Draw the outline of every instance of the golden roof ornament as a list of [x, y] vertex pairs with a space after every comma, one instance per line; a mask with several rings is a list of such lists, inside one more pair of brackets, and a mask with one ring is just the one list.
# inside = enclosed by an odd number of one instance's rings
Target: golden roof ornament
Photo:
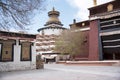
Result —
[[110, 3], [107, 7], [107, 11], [112, 11], [113, 9], [113, 5], [111, 4]]
[[59, 12], [58, 10], [57, 12], [53, 6], [53, 9], [50, 11], [48, 13], [49, 18], [45, 25], [46, 26], [48, 26], [50, 24], [57, 24], [61, 26], [63, 26], [60, 21], [59, 18], [58, 18], [60, 13]]
[[94, 6], [98, 5], [97, 4], [97, 0], [93, 0]]

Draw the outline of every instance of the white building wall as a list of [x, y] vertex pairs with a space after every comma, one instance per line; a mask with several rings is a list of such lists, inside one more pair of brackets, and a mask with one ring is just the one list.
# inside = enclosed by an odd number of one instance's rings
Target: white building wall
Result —
[[32, 49], [32, 60], [31, 69], [35, 69], [36, 67], [36, 44], [34, 42], [34, 46], [33, 44], [31, 51]]
[[[21, 45], [19, 45], [19, 42], [20, 41], [16, 40], [16, 45], [14, 45], [14, 58], [12, 62], [0, 62], [0, 71], [7, 71], [20, 70], [32, 69], [36, 69], [36, 52], [35, 45], [33, 45], [31, 49], [32, 51], [31, 50], [32, 54], [32, 61], [20, 61], [21, 49]], [[1, 50], [1, 44], [0, 46], [0, 50]], [[0, 52], [1, 52], [2, 51], [0, 51]]]
[[[61, 33], [62, 29], [54, 28], [53, 29], [49, 28], [50, 29], [44, 29], [44, 33], [45, 35], [49, 35], [53, 34], [58, 35]], [[40, 36], [42, 33], [42, 31], [40, 31]]]
[[[56, 38], [59, 34], [60, 36], [60, 33], [65, 29], [59, 28], [57, 28], [59, 27], [63, 27], [61, 25], [57, 25], [58, 27], [53, 27], [55, 26], [52, 27], [52, 29], [50, 24], [50, 27], [50, 28], [46, 29], [46, 28], [42, 30], [40, 30], [39, 35], [42, 35], [44, 31], [44, 35], [42, 36], [47, 35], [50, 37], [44, 36], [46, 37], [41, 37], [37, 38], [42, 40], [40, 41], [35, 42], [37, 43], [41, 43], [39, 44], [44, 43], [52, 43], [53, 42], [53, 44], [43, 45], [45, 44], [38, 46], [35, 47], [38, 49], [37, 54], [47, 53], [46, 54], [48, 53], [53, 53], [53, 50], [46, 50], [47, 48], [50, 49], [51, 47], [51, 49], [55, 47], [54, 41], [55, 42], [54, 38]], [[50, 56], [48, 57], [52, 56], [53, 57], [54, 56], [56, 60], [55, 59], [56, 62], [60, 60], [60, 58], [58, 54], [57, 53], [55, 57], [53, 54], [50, 55], [50, 54], [46, 55], [43, 55], [41, 56], [43, 60], [44, 58]], [[45, 49], [45, 51], [40, 51], [40, 49]], [[49, 39], [47, 41], [44, 39]], [[56, 35], [56, 37], [54, 36], [51, 35]], [[49, 26], [49, 25], [47, 26], [48, 28]], [[52, 39], [53, 37], [53, 40]]]
[[[44, 29], [43, 32], [44, 30], [44, 35], [52, 35], [52, 34], [56, 35], [60, 35], [60, 34], [63, 30], [64, 29], [56, 28], [47, 28], [49, 29]], [[45, 48], [55, 47], [55, 45], [43, 45], [41, 46], [36, 46], [36, 49], [41, 49], [42, 48], [47, 49]], [[55, 42], [54, 40], [51, 40], [47, 41], [41, 41], [43, 42], [38, 41], [38, 42], [36, 40], [36, 43], [46, 43]], [[48, 53], [52, 53], [52, 49], [51, 51], [38, 51], [37, 54]], [[39, 32], [39, 35], [42, 35], [42, 30]], [[39, 38], [37, 39], [42, 39], [40, 38]], [[47, 37], [46, 36], [46, 38], [47, 38]]]

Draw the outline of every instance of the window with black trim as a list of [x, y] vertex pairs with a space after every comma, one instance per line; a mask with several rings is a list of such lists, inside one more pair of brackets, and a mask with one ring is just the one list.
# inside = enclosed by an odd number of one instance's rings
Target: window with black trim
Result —
[[31, 56], [32, 58], [31, 54], [32, 56], [31, 51], [31, 47], [32, 43], [30, 42], [22, 42], [21, 45], [21, 61], [31, 61]]
[[0, 40], [0, 46], [1, 44], [0, 49], [1, 47], [0, 52], [0, 61], [6, 62], [11, 61], [13, 61], [14, 56], [13, 58], [14, 52], [14, 48], [15, 40]]

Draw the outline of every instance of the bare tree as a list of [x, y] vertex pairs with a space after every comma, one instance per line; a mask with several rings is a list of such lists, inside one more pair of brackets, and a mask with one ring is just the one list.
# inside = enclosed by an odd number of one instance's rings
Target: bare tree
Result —
[[42, 8], [43, 9], [42, 5], [45, 0], [0, 0], [0, 30], [9, 30], [11, 27], [17, 29], [23, 29], [23, 30], [25, 29], [25, 25], [26, 25], [30, 24], [30, 20], [34, 15], [33, 16], [34, 11], [38, 10], [39, 12]]
[[72, 30], [69, 30], [62, 32], [58, 39], [56, 39], [55, 46], [56, 44], [55, 49], [55, 51], [60, 53], [67, 54], [65, 53], [70, 54], [71, 57], [77, 54], [83, 54], [82, 51], [85, 39], [85, 37], [83, 33], [79, 31], [80, 32], [70, 31]]

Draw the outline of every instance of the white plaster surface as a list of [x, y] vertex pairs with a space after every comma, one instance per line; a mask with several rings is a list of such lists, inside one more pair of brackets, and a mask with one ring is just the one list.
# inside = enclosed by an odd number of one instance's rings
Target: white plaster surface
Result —
[[[16, 41], [17, 43], [18, 44], [14, 45], [14, 61], [10, 62], [0, 62], [0, 71], [7, 71], [20, 70], [33, 69], [37, 68], [36, 67], [36, 50], [35, 45], [33, 45], [31, 51], [32, 49], [31, 53], [32, 51], [32, 61], [20, 61], [21, 49], [21, 47], [18, 43], [20, 42]], [[0, 47], [0, 49], [1, 49], [1, 48]]]
[[[50, 29], [44, 29], [44, 34], [47, 35], [56, 34], [54, 35], [59, 35], [61, 31], [64, 31], [61, 29], [56, 29], [58, 28], [53, 29], [49, 28]], [[40, 34], [41, 36], [42, 32], [41, 30], [39, 34]]]

